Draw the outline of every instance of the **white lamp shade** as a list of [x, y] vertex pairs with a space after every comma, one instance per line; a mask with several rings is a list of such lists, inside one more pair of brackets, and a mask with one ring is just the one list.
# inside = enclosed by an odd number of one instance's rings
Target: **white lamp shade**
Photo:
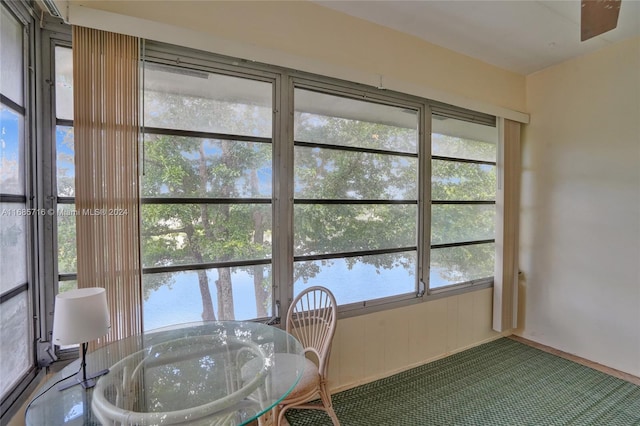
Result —
[[77, 289], [58, 294], [55, 301], [53, 329], [53, 343], [57, 345], [68, 345], [89, 342], [107, 334], [110, 327], [110, 320], [107, 303], [106, 292], [104, 288], [93, 287]]

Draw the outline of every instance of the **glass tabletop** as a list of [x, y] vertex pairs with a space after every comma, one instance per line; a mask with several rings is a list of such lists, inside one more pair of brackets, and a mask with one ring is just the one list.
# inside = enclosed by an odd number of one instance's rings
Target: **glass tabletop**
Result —
[[[79, 360], [67, 366], [48, 381], [34, 398], [26, 413], [26, 425], [62, 424], [85, 425], [111, 424], [134, 425], [188, 424], [197, 425], [244, 425], [266, 412], [283, 399], [295, 386], [303, 373], [304, 357], [301, 345], [295, 338], [281, 329], [260, 323], [244, 321], [220, 321], [184, 324], [151, 331], [110, 344], [87, 355], [87, 374], [109, 367], [109, 373], [99, 378], [95, 387], [85, 390], [79, 385], [60, 391], [60, 387], [77, 380], [73, 374], [79, 369]], [[49, 385], [67, 376], [72, 376], [48, 390]]]

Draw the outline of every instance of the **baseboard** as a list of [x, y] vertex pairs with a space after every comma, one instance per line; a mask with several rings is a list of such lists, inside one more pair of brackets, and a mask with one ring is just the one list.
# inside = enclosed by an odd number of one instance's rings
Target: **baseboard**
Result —
[[509, 338], [532, 347], [591, 368], [604, 373], [640, 386], [640, 377], [597, 363], [573, 354], [568, 353], [540, 343], [515, 335], [510, 335]]

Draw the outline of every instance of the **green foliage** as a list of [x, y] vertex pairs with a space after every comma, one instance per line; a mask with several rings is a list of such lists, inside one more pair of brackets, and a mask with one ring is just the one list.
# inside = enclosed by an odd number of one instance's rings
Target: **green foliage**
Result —
[[[262, 259], [271, 257], [271, 204], [237, 204], [232, 202], [228, 204], [144, 204], [142, 211], [142, 245], [143, 263], [144, 267]], [[271, 144], [148, 134], [145, 138], [144, 160], [143, 197], [190, 198], [260, 198], [271, 199], [271, 183], [265, 186], [258, 177], [258, 173], [271, 173], [272, 156]], [[214, 100], [147, 91], [144, 96], [151, 115], [147, 120], [161, 127], [175, 127], [240, 134], [270, 135], [270, 123], [265, 120], [264, 107], [222, 102]], [[218, 296], [218, 319], [234, 319], [231, 274], [222, 267], [215, 282]], [[144, 288], [146, 298], [157, 287], [173, 284], [173, 276], [169, 274], [146, 274]], [[203, 304], [203, 316], [212, 319], [215, 314], [206, 306], [211, 305], [208, 275], [201, 272], [198, 276]], [[263, 268], [245, 267], [245, 271], [251, 275], [256, 273], [258, 282], [264, 281]], [[256, 291], [256, 304], [260, 307], [268, 305], [271, 300], [263, 300], [269, 293]]]
[[75, 273], [77, 269], [76, 229], [76, 216], [73, 214], [75, 210], [75, 205], [64, 205], [60, 204], [58, 208], [56, 217], [58, 230], [57, 234], [58, 244], [58, 273]]
[[[496, 167], [491, 165], [459, 162], [433, 159], [432, 164], [432, 200], [445, 201], [494, 201], [496, 196]], [[431, 244], [439, 244], [488, 239], [495, 238], [495, 205], [463, 205], [432, 205]], [[439, 270], [442, 277], [450, 283], [457, 283], [492, 276], [494, 272], [495, 244], [478, 245], [435, 249], [431, 250], [431, 267]], [[434, 135], [432, 151], [436, 154], [444, 157], [470, 159], [486, 161], [496, 161], [496, 144], [442, 135]]]
[[[296, 255], [306, 255], [415, 246], [417, 242], [417, 157], [344, 151], [317, 148], [295, 147], [295, 189], [297, 198], [321, 200], [326, 199], [357, 200], [402, 200], [416, 202], [411, 204], [384, 204], [374, 203], [361, 205], [347, 204], [297, 204], [294, 210], [294, 250]], [[400, 153], [417, 153], [417, 130], [361, 121], [299, 113], [296, 116], [296, 140], [363, 148], [383, 149]], [[415, 268], [414, 257], [401, 253], [379, 256], [352, 257], [346, 259], [349, 269], [358, 263], [370, 264], [379, 269], [391, 269], [402, 265], [413, 274]], [[305, 282], [320, 271], [316, 262], [297, 262], [296, 266], [295, 279], [301, 279]], [[321, 261], [322, 266], [331, 265], [332, 261]]]
[[58, 143], [56, 155], [57, 192], [59, 196], [70, 197], [75, 196], [75, 176], [70, 168], [73, 167], [74, 161], [74, 155], [67, 152], [69, 151], [74, 152], [74, 134], [73, 127], [57, 126], [56, 131], [59, 133], [63, 133], [63, 137]]
[[77, 289], [77, 281], [75, 280], [71, 280], [69, 281], [63, 281], [59, 282], [58, 287], [58, 291], [59, 293], [63, 293], [72, 290]]
[[[298, 203], [294, 205], [294, 255], [309, 255], [416, 246], [418, 238], [418, 183], [417, 130], [382, 124], [302, 113], [295, 113], [295, 140], [344, 146], [387, 150], [389, 154], [366, 153], [296, 146], [294, 152], [294, 192], [297, 199], [321, 200], [344, 199], [346, 204]], [[142, 260], [145, 267], [266, 259], [271, 258], [272, 222], [270, 203], [146, 203], [142, 205]], [[271, 201], [272, 145], [268, 143], [147, 134], [144, 141], [144, 171], [141, 190], [142, 198], [260, 198]], [[257, 105], [227, 102], [146, 90], [145, 94], [146, 124], [151, 126], [259, 136], [271, 136], [271, 111]], [[495, 200], [496, 167], [479, 164], [432, 160], [432, 200]], [[493, 238], [495, 214], [493, 206], [442, 205], [432, 207], [432, 240], [433, 244]], [[432, 250], [432, 266], [441, 269], [444, 278], [457, 282], [493, 275], [493, 244]], [[215, 283], [210, 283], [206, 273], [198, 273], [204, 318], [233, 319], [232, 274], [223, 267]], [[495, 145], [434, 134], [434, 154], [464, 158], [495, 159]], [[61, 272], [75, 272], [75, 220], [72, 216], [58, 218], [59, 264]], [[373, 265], [377, 270], [403, 267], [413, 275], [416, 268], [415, 249], [403, 253], [346, 258], [349, 269], [358, 263]], [[269, 315], [272, 280], [270, 267], [249, 266], [242, 269], [254, 277], [256, 307], [260, 315]], [[326, 260], [317, 262], [295, 262], [293, 280], [307, 281], [333, 262]], [[156, 288], [174, 285], [174, 273], [155, 273], [144, 276], [144, 295], [147, 299]], [[59, 168], [58, 184], [62, 195], [72, 192], [71, 179]], [[348, 204], [349, 200], [403, 200], [409, 203], [391, 204]], [[209, 284], [215, 284], [219, 304], [212, 307]], [[73, 146], [72, 131], [64, 143]]]

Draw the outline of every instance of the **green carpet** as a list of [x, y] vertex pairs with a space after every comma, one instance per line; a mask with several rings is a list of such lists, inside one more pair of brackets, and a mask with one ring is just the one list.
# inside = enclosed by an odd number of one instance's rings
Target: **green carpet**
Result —
[[[640, 425], [640, 387], [597, 371], [506, 338], [497, 340], [399, 374], [332, 395], [334, 408], [342, 426], [365, 425], [369, 426], [446, 425]], [[309, 410], [289, 410], [287, 417], [292, 426], [314, 426], [331, 425], [330, 419], [323, 411]]]

